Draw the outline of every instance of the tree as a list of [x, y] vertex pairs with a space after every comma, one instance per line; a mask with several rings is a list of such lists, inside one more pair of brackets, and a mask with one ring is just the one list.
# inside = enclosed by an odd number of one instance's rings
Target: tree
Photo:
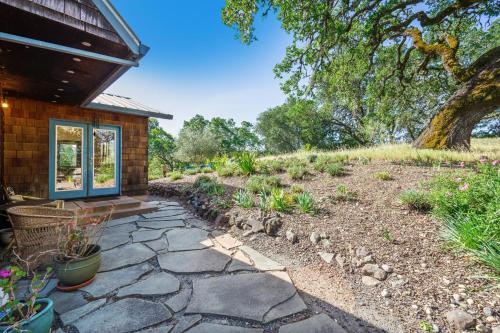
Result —
[[155, 118], [149, 118], [149, 134], [148, 151], [149, 159], [157, 158], [163, 164], [168, 166], [171, 171], [175, 165], [174, 153], [176, 148], [175, 141], [172, 135], [168, 134], [164, 129], [160, 127], [158, 120]]
[[214, 133], [207, 128], [199, 129], [189, 127], [181, 129], [177, 143], [177, 150], [174, 156], [181, 161], [193, 163], [202, 163], [209, 159], [211, 159], [220, 153], [220, 142]]
[[[448, 99], [439, 101], [439, 108], [427, 126], [415, 141], [415, 146], [425, 148], [456, 148], [469, 146], [472, 129], [485, 116], [495, 111], [500, 106], [500, 53], [498, 23], [490, 24], [489, 19], [499, 16], [500, 8], [499, 1], [475, 0], [438, 0], [430, 2], [423, 0], [370, 0], [348, 1], [298, 0], [227, 0], [223, 12], [223, 20], [227, 25], [237, 27], [242, 42], [249, 43], [255, 40], [253, 25], [256, 14], [261, 13], [265, 16], [271, 11], [277, 12], [283, 28], [293, 35], [293, 43], [287, 48], [285, 58], [275, 68], [276, 76], [284, 79], [283, 90], [302, 96], [317, 93], [317, 88], [328, 84], [333, 64], [341, 56], [356, 60], [359, 56], [366, 60], [359, 91], [364, 92], [368, 81], [399, 86], [391, 91], [404, 92], [408, 87], [415, 92], [422, 83], [427, 83], [428, 76], [440, 71], [447, 71], [453, 89]], [[474, 31], [483, 36], [485, 30], [482, 25], [491, 26], [489, 43], [478, 44], [466, 39]], [[393, 68], [375, 72], [381, 58], [387, 57], [388, 51], [392, 58]], [[359, 123], [369, 111], [365, 109], [362, 118], [354, 108], [348, 110]], [[360, 95], [364, 105], [366, 96]], [[428, 103], [419, 103], [423, 108]], [[469, 52], [463, 52], [465, 45]]]

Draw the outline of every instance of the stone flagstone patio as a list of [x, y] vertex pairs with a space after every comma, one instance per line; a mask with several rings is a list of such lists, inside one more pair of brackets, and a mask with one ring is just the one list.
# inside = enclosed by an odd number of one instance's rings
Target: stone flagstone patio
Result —
[[291, 333], [346, 333], [341, 327], [326, 314], [313, 315], [301, 298], [283, 266], [266, 257], [220, 230], [214, 230], [203, 221], [193, 216], [176, 202], [168, 201], [152, 202], [160, 207], [157, 212], [110, 221], [101, 240], [103, 251], [101, 268], [94, 283], [78, 291], [70, 293], [54, 292], [49, 296], [55, 301], [55, 310], [59, 316], [60, 327], [56, 333], [69, 332], [89, 333], [93, 332], [194, 333], [249, 333], [268, 332]]

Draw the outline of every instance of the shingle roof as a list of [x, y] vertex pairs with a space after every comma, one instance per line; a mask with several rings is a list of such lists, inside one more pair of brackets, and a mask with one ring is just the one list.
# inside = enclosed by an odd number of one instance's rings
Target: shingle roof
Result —
[[148, 117], [152, 117], [166, 119], [173, 119], [172, 115], [164, 113], [150, 107], [144, 105], [128, 97], [105, 93], [102, 93], [90, 103], [85, 107], [89, 108], [102, 110], [121, 113], [140, 115]]

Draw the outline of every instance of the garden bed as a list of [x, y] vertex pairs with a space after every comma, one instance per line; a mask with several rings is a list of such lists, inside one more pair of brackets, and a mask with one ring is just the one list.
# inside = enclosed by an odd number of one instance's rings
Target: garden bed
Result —
[[[440, 167], [401, 165], [380, 161], [368, 163], [353, 162], [346, 164], [342, 176], [332, 177], [325, 173], [313, 171], [303, 179], [293, 180], [284, 172], [278, 173], [284, 190], [290, 190], [293, 183], [301, 185], [304, 191], [311, 193], [317, 203], [317, 212], [313, 215], [302, 213], [295, 209], [293, 213], [280, 213], [282, 225], [277, 235], [272, 237], [264, 233], [250, 233], [245, 229], [227, 226], [236, 237], [268, 256], [286, 265], [297, 287], [331, 304], [330, 311], [334, 318], [338, 308], [351, 313], [389, 331], [400, 332], [431, 331], [437, 327], [446, 332], [452, 332], [444, 315], [452, 309], [463, 309], [472, 315], [476, 321], [471, 329], [485, 330], [499, 324], [499, 300], [498, 289], [493, 288], [494, 280], [481, 278], [495, 274], [488, 267], [449, 249], [441, 237], [442, 224], [427, 213], [412, 210], [400, 203], [399, 196], [403, 190], [417, 187], [439, 173], [451, 172], [450, 168]], [[235, 192], [245, 187], [248, 177], [239, 176], [219, 177], [214, 172], [213, 177], [226, 188], [225, 193], [216, 197], [202, 195], [204, 211], [217, 211], [212, 217], [220, 214], [219, 223], [236, 214], [242, 219], [259, 219], [261, 213], [258, 207], [247, 208], [229, 207]], [[356, 251], [365, 248], [374, 263], [379, 266], [386, 265], [393, 270], [386, 279], [374, 286], [368, 286], [363, 281], [362, 268], [356, 266]], [[157, 193], [160, 187], [163, 195], [182, 195], [186, 193], [191, 203], [193, 195], [189, 185], [194, 183], [199, 175], [186, 175], [175, 181], [163, 179], [151, 183], [150, 187]], [[340, 184], [355, 196], [351, 200], [335, 199]], [[313, 232], [327, 237], [315, 244], [310, 239]], [[287, 231], [291, 231], [299, 238], [294, 244], [287, 237]], [[390, 180], [382, 180], [380, 174], [390, 174]], [[320, 252], [335, 255], [321, 259]], [[345, 327], [350, 324], [338, 319]]]

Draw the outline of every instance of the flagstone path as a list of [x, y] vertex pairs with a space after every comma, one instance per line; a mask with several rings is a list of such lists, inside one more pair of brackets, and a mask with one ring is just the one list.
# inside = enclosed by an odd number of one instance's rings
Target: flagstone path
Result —
[[157, 212], [110, 221], [100, 242], [103, 249], [101, 268], [93, 284], [73, 293], [53, 292], [50, 296], [54, 301], [61, 326], [57, 332], [101, 333], [105, 332], [180, 333], [255, 333], [262, 332], [297, 333], [346, 333], [341, 327], [326, 314], [313, 315], [298, 293], [284, 267], [242, 243], [220, 230], [213, 230], [203, 221], [193, 216], [176, 202], [168, 201], [156, 201], [159, 208]]

